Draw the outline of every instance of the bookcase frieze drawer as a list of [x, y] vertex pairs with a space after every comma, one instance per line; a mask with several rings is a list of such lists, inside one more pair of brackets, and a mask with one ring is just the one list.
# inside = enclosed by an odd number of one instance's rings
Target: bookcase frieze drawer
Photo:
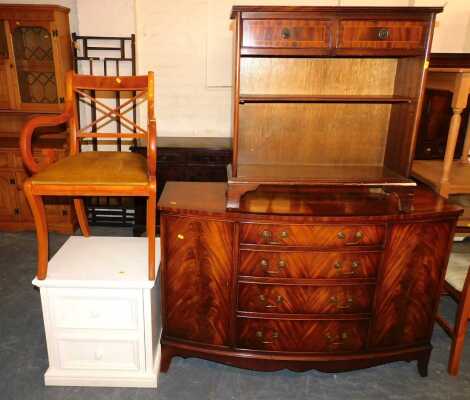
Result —
[[241, 349], [248, 349], [287, 352], [315, 352], [336, 353], [362, 350], [365, 346], [369, 321], [365, 320], [333, 321], [287, 320], [269, 319], [237, 318], [237, 347]]
[[263, 284], [239, 283], [238, 306], [239, 311], [277, 313], [302, 314], [340, 314], [367, 313], [371, 312], [372, 303], [374, 295], [374, 285], [356, 285], [322, 286], [279, 285]]
[[256, 48], [316, 48], [325, 49], [330, 47], [330, 21], [318, 19], [249, 19], [243, 21], [243, 33], [242, 46]]
[[295, 252], [283, 252], [240, 250], [240, 260], [239, 275], [244, 276], [281, 278], [308, 279], [375, 278], [381, 258], [381, 252], [309, 252], [305, 251]]
[[391, 20], [381, 20], [359, 19], [357, 20], [341, 20], [339, 32], [339, 48], [360, 48], [383, 49], [424, 49], [427, 26], [427, 22], [423, 21]]
[[356, 226], [328, 225], [286, 225], [264, 224], [248, 224], [242, 223], [240, 230], [240, 243], [244, 244], [290, 246], [306, 246], [318, 248], [339, 248], [359, 246], [377, 246], [383, 243], [385, 235], [385, 228], [381, 225], [360, 225]]

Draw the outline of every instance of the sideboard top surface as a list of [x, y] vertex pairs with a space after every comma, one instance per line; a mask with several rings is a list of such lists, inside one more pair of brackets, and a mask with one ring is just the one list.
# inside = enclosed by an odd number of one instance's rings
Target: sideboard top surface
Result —
[[414, 199], [412, 211], [407, 213], [399, 213], [393, 197], [378, 193], [354, 192], [315, 191], [305, 190], [300, 191], [293, 189], [289, 191], [273, 188], [247, 193], [241, 201], [239, 212], [226, 211], [225, 195], [227, 183], [187, 182], [168, 182], [157, 205], [161, 211], [171, 213], [184, 213], [198, 215], [205, 215], [227, 219], [237, 220], [246, 217], [253, 219], [274, 219], [285, 218], [292, 220], [319, 222], [363, 220], [369, 218], [376, 220], [407, 220], [431, 218], [445, 214], [454, 217], [463, 212], [460, 207], [450, 204], [443, 198], [436, 195], [428, 189], [420, 187], [417, 191]]
[[311, 12], [320, 13], [329, 13], [342, 14], [357, 13], [361, 14], [365, 13], [370, 14], [379, 13], [384, 13], [388, 14], [393, 13], [406, 13], [411, 14], [434, 13], [439, 13], [443, 11], [444, 7], [392, 7], [385, 7], [375, 6], [371, 7], [359, 6], [241, 6], [233, 5], [231, 13], [231, 18], [234, 19], [237, 13], [247, 13], [251, 12], [256, 13], [261, 12], [270, 13], [274, 12], [297, 13], [307, 13]]

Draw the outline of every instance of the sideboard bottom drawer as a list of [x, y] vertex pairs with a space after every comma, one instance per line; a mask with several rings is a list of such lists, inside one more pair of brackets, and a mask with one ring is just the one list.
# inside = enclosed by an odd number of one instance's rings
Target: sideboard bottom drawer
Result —
[[328, 321], [286, 320], [245, 318], [237, 318], [237, 347], [241, 349], [248, 349], [287, 352], [314, 352], [335, 353], [359, 351], [365, 347], [369, 322], [368, 320]]

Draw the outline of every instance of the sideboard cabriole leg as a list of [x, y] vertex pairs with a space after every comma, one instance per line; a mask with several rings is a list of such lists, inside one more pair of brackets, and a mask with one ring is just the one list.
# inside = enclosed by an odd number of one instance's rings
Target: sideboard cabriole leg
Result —
[[418, 359], [417, 364], [418, 371], [421, 377], [427, 377], [428, 375], [428, 366], [430, 358], [431, 353], [431, 349], [427, 351]]

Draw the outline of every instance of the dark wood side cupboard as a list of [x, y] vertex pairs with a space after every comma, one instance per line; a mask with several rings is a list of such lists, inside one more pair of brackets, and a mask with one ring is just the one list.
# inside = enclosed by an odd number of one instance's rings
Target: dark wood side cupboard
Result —
[[240, 367], [259, 370], [276, 370], [284, 368], [299, 371], [313, 368], [331, 372], [363, 368], [394, 361], [418, 361], [419, 372], [425, 376], [432, 347], [430, 341], [456, 222], [461, 209], [429, 191], [418, 189], [410, 213], [398, 213], [392, 198], [380, 193], [316, 193], [314, 197], [306, 191], [258, 191], [245, 194], [238, 212], [227, 212], [225, 206], [226, 183], [168, 182], [160, 199], [162, 258], [161, 266], [163, 331], [161, 372], [167, 371], [173, 356], [199, 357]]

